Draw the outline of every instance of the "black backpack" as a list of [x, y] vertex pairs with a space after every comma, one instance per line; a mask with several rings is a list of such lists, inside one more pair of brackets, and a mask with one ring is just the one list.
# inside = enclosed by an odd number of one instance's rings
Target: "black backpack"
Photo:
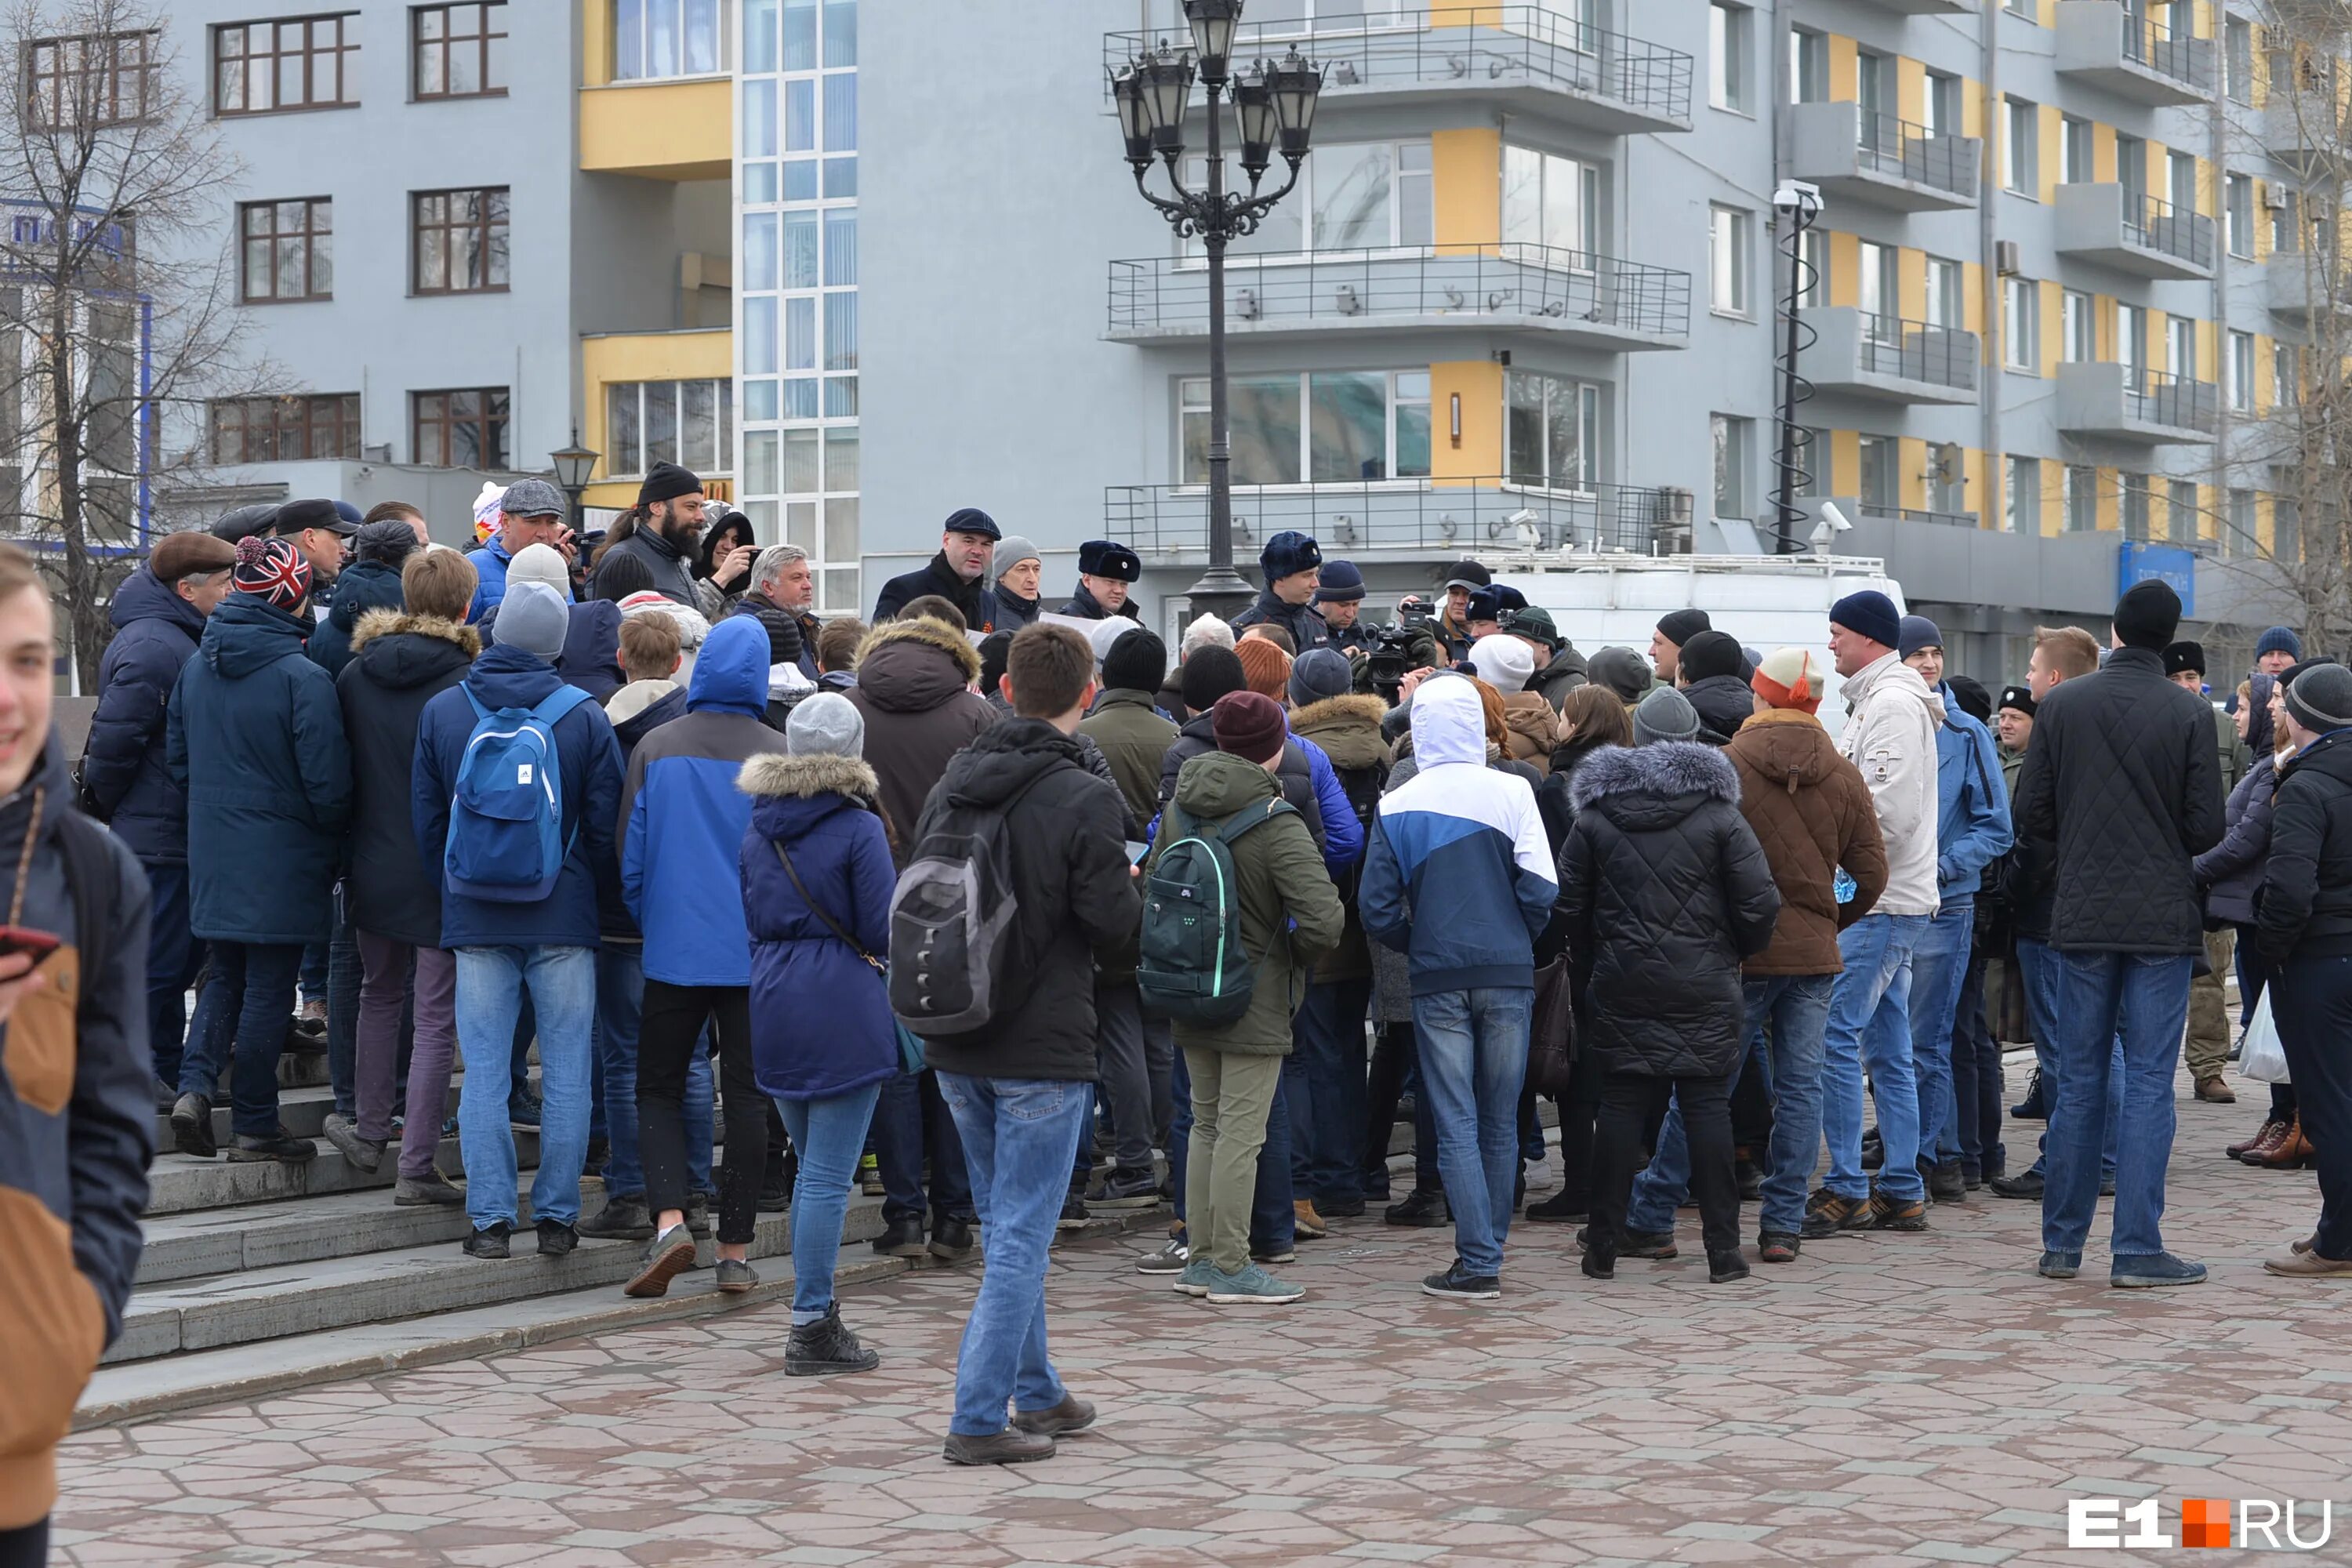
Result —
[[982, 1029], [995, 1017], [1004, 997], [1019, 998], [1028, 993], [1014, 955], [1019, 910], [1007, 822], [1015, 805], [1037, 782], [1061, 770], [1046, 767], [995, 808], [950, 807], [920, 839], [894, 891], [889, 914], [888, 1000], [898, 1021], [919, 1037], [950, 1037]]
[[1161, 829], [1171, 837], [1156, 859], [1145, 890], [1137, 981], [1145, 1006], [1158, 1016], [1202, 1028], [1223, 1028], [1238, 1022], [1249, 1009], [1255, 969], [1242, 942], [1237, 880], [1230, 845], [1280, 813], [1297, 814], [1295, 808], [1281, 801], [1261, 801], [1217, 822], [1195, 822], [1171, 808]]

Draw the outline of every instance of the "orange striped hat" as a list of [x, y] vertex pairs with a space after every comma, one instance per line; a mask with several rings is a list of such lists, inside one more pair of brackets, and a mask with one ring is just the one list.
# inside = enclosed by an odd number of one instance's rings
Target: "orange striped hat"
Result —
[[1778, 648], [1762, 659], [1750, 681], [1752, 690], [1775, 709], [1797, 710], [1808, 714], [1815, 713], [1823, 696], [1823, 669], [1810, 650], [1793, 647]]

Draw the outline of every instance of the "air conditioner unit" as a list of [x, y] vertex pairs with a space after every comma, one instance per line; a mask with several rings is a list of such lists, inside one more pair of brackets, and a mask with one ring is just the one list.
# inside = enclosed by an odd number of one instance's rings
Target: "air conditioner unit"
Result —
[[2265, 184], [2263, 192], [2263, 203], [2265, 208], [2273, 210], [2285, 210], [2288, 205], [2287, 195], [2284, 187], [2272, 184]]
[[2021, 270], [2018, 243], [2013, 240], [1998, 240], [1996, 244], [1996, 269], [2000, 276], [2017, 276]]

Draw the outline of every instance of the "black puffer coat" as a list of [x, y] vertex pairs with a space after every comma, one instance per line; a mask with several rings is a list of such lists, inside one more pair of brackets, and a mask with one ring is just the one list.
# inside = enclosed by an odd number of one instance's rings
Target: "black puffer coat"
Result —
[[1716, 744], [1727, 743], [1754, 712], [1754, 695], [1748, 683], [1734, 676], [1716, 675], [1696, 680], [1681, 693], [1697, 712], [1703, 726], [1701, 738]]
[[346, 893], [358, 928], [413, 946], [437, 947], [441, 938], [440, 881], [418, 851], [411, 809], [412, 774], [422, 711], [429, 700], [464, 679], [482, 647], [477, 629], [436, 617], [378, 609], [361, 618], [352, 630], [351, 655], [336, 682], [352, 757], [354, 795]]
[[2323, 736], [2280, 765], [2266, 881], [2258, 921], [2259, 942], [2264, 957], [2274, 963], [2352, 953], [2352, 735], [2337, 731]]
[[1669, 742], [1642, 748], [1598, 750], [1578, 766], [1570, 788], [1577, 815], [1560, 856], [1559, 911], [1580, 979], [1585, 1044], [1601, 1071], [1659, 1077], [1710, 1077], [1729, 1073], [1744, 1049], [1741, 963], [1769, 944], [1780, 902], [1766, 857], [1738, 807], [1739, 787], [1734, 767], [1714, 747]]

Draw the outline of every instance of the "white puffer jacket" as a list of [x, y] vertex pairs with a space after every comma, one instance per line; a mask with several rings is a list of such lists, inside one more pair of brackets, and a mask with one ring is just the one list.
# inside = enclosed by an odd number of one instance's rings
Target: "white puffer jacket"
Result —
[[1872, 795], [1886, 847], [1889, 880], [1873, 912], [1892, 915], [1935, 915], [1939, 908], [1937, 874], [1937, 758], [1936, 732], [1946, 720], [1940, 700], [1916, 672], [1891, 651], [1843, 682], [1841, 693], [1849, 709], [1838, 750], [1860, 770]]

